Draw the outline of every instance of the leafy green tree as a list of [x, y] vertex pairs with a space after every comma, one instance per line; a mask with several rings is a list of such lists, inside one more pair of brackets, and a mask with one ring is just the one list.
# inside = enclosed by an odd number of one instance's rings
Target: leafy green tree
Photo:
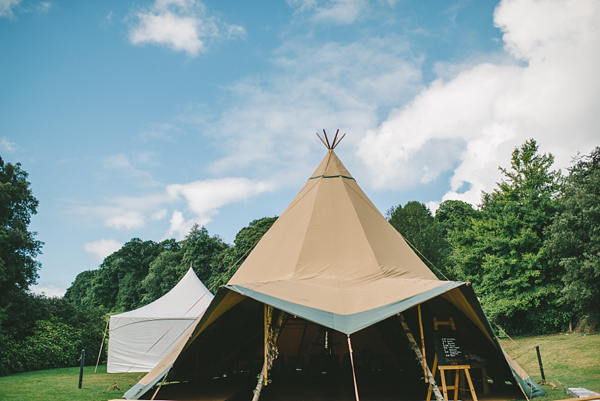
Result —
[[473, 282], [475, 288], [489, 317], [514, 332], [546, 332], [561, 328], [568, 319], [568, 311], [561, 306], [556, 295], [561, 289], [561, 273], [551, 266], [543, 249], [544, 229], [550, 225], [556, 211], [556, 197], [560, 189], [561, 181], [561, 172], [550, 170], [555, 158], [550, 154], [539, 154], [537, 142], [532, 139], [513, 151], [510, 169], [499, 168], [505, 177], [491, 193], [484, 193], [480, 219], [472, 220], [472, 227], [464, 231], [463, 246], [456, 253], [457, 271], [460, 279]]
[[91, 305], [104, 307], [106, 310], [116, 312], [134, 309], [142, 305], [143, 293], [142, 282], [148, 273], [150, 263], [162, 252], [162, 245], [153, 241], [143, 241], [138, 238], [133, 238], [119, 249], [104, 259], [91, 283]]
[[95, 357], [99, 351], [105, 323], [102, 311], [95, 308], [85, 307], [77, 307], [66, 299], [21, 292], [11, 299], [12, 314], [8, 317], [9, 329], [0, 335], [0, 376], [8, 374], [44, 368], [73, 366], [77, 365], [77, 360], [82, 348], [86, 348], [86, 363], [91, 364], [95, 362]]
[[227, 283], [257, 244], [263, 236], [276, 221], [278, 217], [266, 217], [254, 220], [247, 226], [241, 229], [236, 235], [233, 247], [226, 248], [221, 254], [218, 262], [214, 267], [213, 273], [210, 280], [207, 284], [215, 292], [218, 287]]
[[445, 234], [449, 233], [463, 231], [471, 227], [473, 223], [473, 219], [479, 218], [480, 212], [470, 204], [466, 202], [458, 200], [446, 200], [441, 203], [438, 208], [435, 215], [435, 220], [440, 224]]
[[20, 163], [13, 164], [4, 162], [0, 156], [0, 307], [8, 298], [8, 293], [14, 290], [23, 291], [28, 289], [30, 285], [35, 284], [38, 277], [38, 271], [41, 264], [34, 259], [40, 254], [43, 243], [35, 239], [36, 233], [28, 231], [31, 217], [37, 212], [38, 200], [33, 196], [30, 184], [27, 180], [28, 174], [22, 169]]
[[79, 273], [66, 291], [64, 297], [65, 300], [67, 300], [78, 307], [82, 307], [87, 305], [91, 305], [92, 294], [91, 290], [93, 282], [99, 270], [87, 270]]
[[175, 241], [175, 239], [169, 239], [169, 244], [150, 264], [148, 273], [142, 282], [142, 286], [144, 290], [143, 303], [147, 304], [161, 297], [173, 288], [188, 270], [182, 265], [183, 253], [182, 244]]
[[418, 251], [417, 253], [420, 257], [432, 270], [441, 279], [446, 279], [448, 273], [446, 269], [447, 261], [447, 257], [450, 250], [449, 245], [444, 236], [442, 227], [434, 218], [430, 210], [422, 203], [415, 201], [410, 201], [403, 207], [399, 205], [388, 210], [388, 219], [391, 225]]
[[210, 282], [211, 277], [219, 262], [219, 258], [221, 254], [228, 246], [222, 239], [217, 236], [210, 236], [206, 228], [195, 225], [183, 242], [183, 255], [180, 267], [180, 271], [184, 273], [192, 266], [199, 279], [206, 285]]
[[20, 163], [13, 164], [4, 162], [0, 156], [0, 345], [0, 374], [8, 373], [11, 365], [6, 364], [14, 361], [14, 366], [19, 367], [19, 352], [15, 352], [14, 348], [23, 337], [32, 333], [36, 317], [41, 316], [37, 303], [37, 299], [27, 293], [29, 286], [36, 283], [41, 265], [35, 259], [41, 252], [43, 243], [35, 239], [36, 233], [28, 231], [31, 218], [37, 211], [38, 201], [33, 195], [30, 184], [27, 180], [28, 175], [21, 167]]
[[550, 227], [548, 227], [545, 247], [551, 258], [551, 262], [557, 269], [564, 268], [562, 298], [565, 303], [572, 307], [575, 314], [579, 317], [589, 315], [596, 323], [600, 322], [600, 147], [597, 147], [590, 155], [579, 157], [570, 171], [564, 188], [563, 195], [559, 201], [559, 211]]
[[460, 279], [461, 275], [458, 271], [458, 265], [461, 261], [463, 252], [469, 249], [473, 244], [473, 236], [468, 234], [468, 230], [472, 227], [475, 221], [481, 217], [481, 212], [473, 208], [472, 205], [466, 202], [457, 200], [446, 200], [440, 204], [435, 215], [435, 220], [440, 224], [444, 236], [449, 244], [449, 248], [446, 268], [447, 276], [451, 279], [455, 280]]

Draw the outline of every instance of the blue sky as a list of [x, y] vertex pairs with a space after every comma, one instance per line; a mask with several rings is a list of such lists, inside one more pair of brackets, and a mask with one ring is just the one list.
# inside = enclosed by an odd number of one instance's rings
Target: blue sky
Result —
[[517, 1], [286, 0], [257, 2], [180, 0], [130, 1], [59, 1], [0, 0], [0, 154], [6, 162], [22, 162], [40, 205], [30, 227], [44, 244], [38, 292], [60, 296], [80, 271], [97, 268], [103, 258], [133, 237], [157, 241], [171, 237], [182, 239], [195, 222], [231, 243], [236, 233], [254, 219], [281, 214], [326, 152], [314, 133], [325, 129], [332, 135], [337, 128], [348, 134], [336, 151], [381, 212], [414, 199], [426, 203], [433, 209], [444, 199], [462, 199], [477, 205], [482, 191], [491, 191], [500, 177], [497, 166], [508, 166], [511, 149], [533, 136], [542, 150], [556, 155], [556, 168], [565, 169], [578, 152], [587, 153], [600, 144], [600, 3], [596, 1], [525, 0]]

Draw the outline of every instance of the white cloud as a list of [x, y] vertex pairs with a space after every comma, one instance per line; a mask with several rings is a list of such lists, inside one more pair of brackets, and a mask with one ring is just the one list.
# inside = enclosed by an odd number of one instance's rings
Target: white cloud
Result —
[[140, 213], [136, 211], [129, 210], [121, 214], [109, 217], [105, 221], [106, 226], [116, 229], [131, 229], [140, 228], [145, 226], [145, 220], [144, 216]]
[[213, 216], [218, 213], [218, 209], [225, 205], [246, 200], [257, 195], [273, 189], [272, 184], [261, 181], [256, 182], [245, 178], [224, 178], [211, 180], [198, 181], [187, 184], [176, 184], [167, 186], [167, 193], [174, 199], [179, 199], [182, 197], [186, 200], [188, 209], [194, 214], [193, 220], [185, 221], [181, 212], [175, 211], [171, 220], [171, 227], [168, 233], [177, 232], [181, 234], [183, 226], [187, 230], [183, 233], [186, 234], [193, 223], [197, 223], [202, 226], [210, 222]]
[[164, 123], [154, 123], [149, 125], [147, 129], [146, 129], [138, 136], [141, 141], [145, 143], [155, 140], [161, 140], [169, 142], [175, 141], [172, 133], [171, 132], [176, 130], [176, 127], [170, 124]]
[[368, 8], [368, 2], [365, 0], [331, 0], [323, 2], [325, 4], [320, 7], [319, 2], [313, 0], [288, 0], [288, 4], [295, 9], [295, 13], [312, 12], [311, 19], [316, 22], [346, 24], [351, 24], [358, 20]]
[[152, 221], [156, 221], [161, 220], [165, 218], [167, 214], [167, 210], [165, 209], [161, 209], [155, 212], [151, 215], [151, 219]]
[[558, 167], [567, 167], [577, 151], [588, 152], [597, 144], [600, 121], [600, 74], [600, 3], [593, 0], [576, 2], [523, 0], [501, 2], [495, 11], [495, 23], [502, 29], [507, 58], [506, 62], [482, 63], [468, 67], [448, 80], [438, 79], [403, 108], [395, 111], [375, 129], [369, 131], [356, 152], [371, 172], [375, 184], [380, 187], [400, 187], [429, 182], [448, 172], [453, 172], [449, 191], [442, 199], [460, 199], [479, 204], [481, 190], [490, 191], [500, 178], [497, 166], [508, 166], [511, 150], [531, 137], [537, 139], [541, 151], [555, 154]]
[[166, 193], [156, 193], [154, 194], [145, 194], [138, 196], [105, 198], [105, 205], [97, 206], [76, 206], [72, 208], [72, 212], [77, 215], [100, 220], [107, 227], [119, 230], [130, 230], [145, 227], [147, 219], [146, 216], [150, 215], [153, 222], [156, 214], [161, 212], [162, 205], [171, 201]]
[[1, 139], [0, 137], [0, 150], [10, 153], [12, 153], [16, 151], [17, 145], [13, 142], [9, 141], [6, 137], [2, 137]]
[[[106, 227], [118, 230], [132, 230], [141, 228], [146, 226], [148, 221], [161, 221], [169, 214], [169, 209], [173, 210], [169, 228], [165, 237], [176, 235], [179, 239], [188, 234], [193, 224], [207, 225], [222, 207], [229, 204], [245, 201], [257, 195], [273, 189], [273, 185], [264, 181], [254, 181], [244, 178], [223, 178], [214, 180], [197, 181], [186, 184], [176, 184], [167, 186], [163, 191], [137, 196], [107, 198], [104, 206], [81, 206], [73, 209], [75, 214], [100, 219]], [[180, 206], [185, 206], [184, 212], [178, 210]], [[190, 217], [184, 217], [184, 213]]]
[[170, 222], [170, 227], [165, 236], [167, 238], [174, 237], [178, 239], [184, 238], [191, 230], [194, 224], [194, 220], [185, 220], [182, 212], [175, 210], [172, 215]]
[[40, 14], [47, 13], [52, 7], [52, 2], [43, 1], [35, 3], [28, 3], [22, 4], [22, 0], [0, 0], [0, 18], [5, 17], [10, 19], [15, 18], [15, 13], [21, 14], [35, 12]]
[[[296, 41], [288, 42], [274, 53], [274, 72], [267, 77], [252, 77], [229, 87], [230, 98], [234, 99], [232, 106], [224, 111], [215, 119], [207, 118], [204, 126], [197, 115], [190, 117], [203, 133], [212, 135], [224, 149], [226, 156], [213, 164], [211, 169], [220, 174], [251, 168], [258, 175], [290, 182], [290, 176], [314, 167], [315, 149], [321, 146], [315, 139], [314, 132], [322, 128], [330, 130], [338, 128], [343, 132], [352, 132], [344, 141], [352, 143], [358, 135], [376, 124], [380, 115], [386, 115], [392, 106], [408, 100], [421, 89], [421, 56], [415, 56], [401, 38], [391, 36], [384, 38], [366, 38], [349, 44]], [[317, 64], [306, 60], [318, 60]], [[300, 173], [300, 179], [306, 178]]]
[[117, 154], [105, 157], [101, 163], [103, 168], [111, 172], [110, 179], [114, 179], [114, 171], [117, 170], [120, 177], [124, 176], [134, 178], [137, 186], [144, 187], [156, 187], [162, 185], [154, 179], [148, 168], [155, 165], [156, 154], [152, 152], [138, 152], [131, 155], [122, 154]]
[[295, 8], [297, 13], [312, 9], [317, 6], [317, 0], [287, 0], [288, 5], [291, 7]]
[[84, 250], [88, 253], [94, 256], [98, 261], [102, 261], [106, 257], [118, 250], [123, 246], [123, 244], [113, 239], [102, 239], [97, 241], [89, 243], [84, 243]]
[[0, 17], [14, 18], [14, 9], [18, 7], [21, 2], [21, 0], [0, 0]]
[[135, 13], [136, 22], [130, 29], [129, 38], [133, 45], [149, 44], [164, 45], [176, 51], [182, 51], [191, 56], [196, 56], [207, 51], [206, 41], [212, 39], [228, 39], [236, 37], [244, 37], [246, 33], [244, 28], [240, 26], [230, 25], [222, 22], [214, 16], [210, 17], [207, 15], [206, 8], [201, 2], [193, 0], [156, 0], [153, 6], [149, 9], [142, 10]]
[[49, 12], [52, 7], [52, 3], [50, 2], [41, 2], [36, 5], [36, 11], [40, 13], [45, 13]]
[[366, 0], [333, 0], [324, 7], [317, 7], [315, 11], [314, 20], [321, 22], [332, 22], [340, 24], [351, 24], [361, 17], [366, 9], [368, 4]]

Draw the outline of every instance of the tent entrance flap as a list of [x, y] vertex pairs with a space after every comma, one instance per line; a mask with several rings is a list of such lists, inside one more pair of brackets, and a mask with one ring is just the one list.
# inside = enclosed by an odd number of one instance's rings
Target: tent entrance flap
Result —
[[[252, 400], [259, 375], [264, 368], [264, 304], [250, 298], [246, 298], [224, 313], [210, 326], [198, 334], [197, 338], [180, 356], [171, 370], [168, 381], [174, 383], [162, 387], [160, 394], [161, 399], [176, 399], [183, 394], [199, 394], [210, 388], [210, 394], [235, 394], [243, 399]], [[355, 400], [353, 372], [346, 334], [293, 315], [286, 314], [276, 341], [277, 355], [268, 374], [268, 385], [261, 389], [260, 400], [295, 400], [325, 397], [329, 399]], [[361, 400], [377, 399], [386, 400], [399, 399], [414, 400], [426, 398], [429, 383], [423, 381], [423, 365], [415, 357], [414, 347], [408, 339], [399, 318], [395, 315], [352, 334], [354, 369]], [[454, 313], [458, 333], [470, 332], [463, 343], [470, 343], [471, 355], [476, 355], [492, 364], [500, 364], [494, 355], [495, 347], [466, 317], [460, 315], [460, 311], [445, 299], [438, 297], [421, 305], [426, 349], [433, 349], [433, 317], [440, 314]], [[512, 378], [507, 364], [502, 367], [489, 368], [488, 375], [494, 382], [491, 395], [497, 399], [506, 394], [508, 399], [520, 397], [518, 386], [504, 383]], [[419, 328], [418, 307], [413, 307], [402, 313], [409, 327]], [[483, 380], [489, 379], [481, 376], [481, 370], [472, 374], [477, 392], [483, 394]], [[428, 365], [433, 364], [433, 354], [430, 353]], [[417, 348], [422, 345], [417, 337]], [[241, 326], [245, 330], [233, 330]]]

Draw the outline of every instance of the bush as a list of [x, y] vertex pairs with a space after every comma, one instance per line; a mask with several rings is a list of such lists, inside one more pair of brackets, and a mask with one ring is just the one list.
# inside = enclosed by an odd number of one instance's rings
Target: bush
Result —
[[79, 309], [69, 302], [61, 298], [50, 298], [30, 293], [12, 298], [10, 306], [0, 310], [0, 370], [0, 376], [27, 371], [52, 368], [76, 366], [82, 349], [86, 350], [85, 364], [94, 364], [100, 347], [105, 325], [104, 315], [101, 310], [89, 307]]
[[81, 351], [81, 341], [79, 333], [77, 329], [53, 319], [51, 320], [38, 321], [33, 335], [27, 338], [21, 345], [23, 365], [29, 370], [37, 370], [71, 366], [76, 365], [78, 356]]

